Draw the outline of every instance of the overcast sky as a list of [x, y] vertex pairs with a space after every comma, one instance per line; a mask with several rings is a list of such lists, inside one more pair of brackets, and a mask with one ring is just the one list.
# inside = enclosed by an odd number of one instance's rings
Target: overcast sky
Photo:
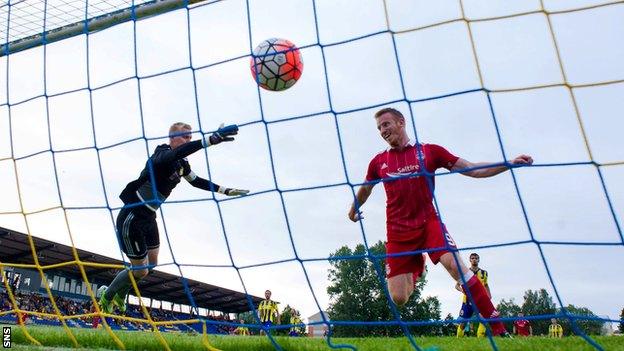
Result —
[[[327, 45], [388, 30], [382, 0], [316, 1], [318, 40], [312, 1], [250, 1], [251, 39], [245, 1], [227, 0], [189, 11], [176, 11], [136, 23], [136, 61], [134, 54], [134, 25], [129, 22], [88, 36], [83, 35], [48, 45], [45, 62], [42, 47], [0, 58], [0, 224], [23, 232], [42, 237], [70, 245], [70, 232], [77, 247], [121, 259], [112, 221], [122, 203], [117, 196], [126, 184], [137, 177], [153, 147], [168, 141], [164, 137], [170, 124], [182, 120], [203, 131], [212, 131], [222, 122], [242, 125], [237, 139], [189, 156], [194, 172], [224, 186], [250, 189], [252, 196], [216, 203], [209, 194], [181, 182], [169, 201], [203, 200], [165, 204], [159, 220], [161, 246], [160, 270], [179, 273], [174, 263], [230, 267], [182, 267], [184, 276], [233, 289], [244, 290], [235, 268], [292, 259], [325, 258], [344, 244], [353, 247], [367, 239], [370, 244], [385, 238], [385, 193], [378, 185], [364, 207], [363, 230], [346, 218], [353, 194], [348, 184], [362, 183], [369, 160], [388, 145], [378, 136], [370, 106], [391, 103], [409, 117], [409, 135], [419, 141], [440, 144], [465, 160], [498, 162], [524, 152], [533, 156], [537, 165], [579, 162], [611, 163], [624, 161], [623, 83], [570, 90], [564, 86], [490, 94], [491, 106], [483, 90], [409, 105], [411, 101], [482, 88], [466, 22], [458, 21], [393, 36], [386, 32], [338, 45]], [[615, 216], [611, 212], [596, 166], [588, 165], [515, 169], [516, 188], [510, 171], [490, 179], [473, 179], [456, 174], [436, 178], [436, 196], [442, 218], [460, 248], [530, 240], [620, 244], [616, 246], [541, 245], [544, 256], [554, 282], [552, 286], [536, 243], [473, 250], [481, 254], [481, 266], [488, 271], [494, 301], [512, 298], [521, 303], [524, 290], [546, 288], [552, 296], [556, 287], [564, 305], [573, 304], [616, 319], [623, 306], [624, 246], [621, 231], [624, 214], [624, 165], [600, 167]], [[565, 83], [544, 13], [471, 24], [484, 87], [494, 91]], [[624, 80], [624, 4], [551, 16], [568, 85]], [[248, 292], [259, 297], [269, 288], [276, 300], [301, 310], [303, 318], [318, 312], [312, 291], [323, 310], [327, 308], [328, 263], [292, 261], [239, 270]], [[293, 88], [280, 93], [258, 91], [249, 71], [249, 50], [269, 37], [285, 37], [301, 47], [305, 65], [302, 78]], [[425, 1], [388, 0], [389, 30], [402, 31], [462, 17], [458, 1]], [[466, 18], [475, 19], [539, 10], [540, 1], [471, 1], [463, 1]], [[425, 294], [439, 297], [443, 313], [457, 315], [462, 299], [445, 270], [430, 264]], [[544, 1], [547, 10], [554, 11], [597, 4], [607, 1]], [[323, 185], [336, 185], [318, 189], [280, 192]], [[315, 116], [287, 121], [282, 119], [311, 114]], [[576, 101], [582, 124], [578, 121], [572, 98]], [[302, 267], [307, 271], [312, 287], [307, 284]], [[521, 200], [530, 222], [525, 221]]]

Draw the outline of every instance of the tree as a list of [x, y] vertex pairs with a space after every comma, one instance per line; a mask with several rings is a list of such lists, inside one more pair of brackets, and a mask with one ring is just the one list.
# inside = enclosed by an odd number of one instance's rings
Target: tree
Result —
[[[518, 313], [522, 311], [521, 307], [515, 303], [514, 299], [512, 298], [508, 301], [502, 299], [496, 308], [499, 313], [501, 317], [517, 317]], [[513, 330], [513, 320], [508, 322], [504, 322], [506, 329], [510, 331]]]
[[[286, 325], [290, 324], [290, 320], [294, 310], [291, 306], [287, 304], [283, 311], [280, 314], [280, 320], [279, 324], [282, 325]], [[284, 328], [286, 329], [280, 329], [274, 330], [273, 334], [276, 335], [288, 335], [290, 329], [288, 328]], [[277, 321], [276, 319], [276, 323], [277, 325]]]
[[[259, 325], [257, 320], [256, 319], [255, 315], [255, 311], [246, 311], [248, 312], [238, 313], [236, 317], [236, 321], [239, 322], [243, 320], [245, 324], [255, 325]], [[258, 334], [259, 332], [259, 328], [255, 327], [250, 327], [249, 330], [252, 335], [254, 334]]]
[[[600, 335], [602, 331], [603, 322], [599, 320], [589, 320], [575, 319], [575, 322], [582, 332], [589, 335]], [[597, 317], [592, 311], [585, 307], [577, 307], [573, 305], [568, 305], [566, 309], [568, 313], [573, 315], [580, 316]], [[576, 333], [572, 328], [571, 321], [567, 318], [561, 318], [560, 323], [562, 326], [565, 335], [570, 335]]]
[[455, 323], [453, 322], [454, 318], [453, 317], [450, 313], [445, 317], [444, 322], [442, 329], [442, 336], [455, 336], [457, 327]]
[[[287, 305], [284, 309], [280, 315], [280, 325], [287, 325], [291, 324], [291, 317], [293, 316], [295, 309], [293, 308], [289, 305]], [[276, 330], [275, 334], [278, 335], [288, 335], [290, 331], [290, 328], [286, 328], [282, 329]], [[298, 327], [298, 328], [300, 335], [306, 334], [305, 333], [305, 328], [301, 327]]]
[[622, 308], [622, 312], [620, 312], [620, 326], [619, 324], [618, 329], [620, 329], [620, 333], [623, 334], [624, 334], [624, 308]]
[[[544, 288], [537, 291], [527, 290], [524, 295], [524, 301], [521, 310], [527, 316], [551, 315], [556, 313], [556, 306], [552, 298]], [[550, 322], [549, 318], [545, 317], [544, 319], [536, 320], [531, 320], [531, 323], [534, 335], [547, 335]]]
[[[355, 256], [362, 256], [366, 254], [365, 246], [359, 244], [352, 250], [345, 245], [329, 256], [332, 258], [341, 257], [341, 259], [330, 259], [331, 266], [328, 276], [330, 284], [327, 289], [330, 299], [328, 314], [332, 321], [391, 321], [395, 320], [390, 308], [388, 299], [380, 279], [384, 279], [385, 260], [381, 259], [372, 260], [365, 258], [348, 258]], [[440, 320], [440, 301], [435, 297], [422, 298], [421, 291], [427, 281], [422, 277], [417, 282], [414, 292], [409, 302], [399, 309], [403, 321], [413, 321]], [[339, 325], [333, 327], [333, 336], [393, 336], [404, 335], [401, 327], [395, 325], [385, 326]], [[442, 329], [440, 325], [410, 327], [414, 334], [442, 334]], [[371, 253], [375, 255], [384, 255], [386, 246], [380, 241], [370, 248]]]

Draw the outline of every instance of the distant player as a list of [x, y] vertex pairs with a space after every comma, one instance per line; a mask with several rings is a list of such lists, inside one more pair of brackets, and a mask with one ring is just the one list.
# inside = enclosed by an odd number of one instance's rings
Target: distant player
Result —
[[[149, 273], [148, 266], [153, 267], [157, 265], [160, 241], [156, 220], [156, 212], [172, 191], [183, 178], [193, 186], [208, 191], [216, 192], [230, 196], [246, 195], [249, 191], [222, 187], [196, 175], [191, 169], [186, 157], [199, 150], [222, 142], [233, 141], [238, 129], [237, 125], [222, 126], [210, 136], [205, 135], [199, 140], [192, 141], [191, 126], [185, 123], [174, 123], [169, 130], [169, 144], [159, 145], [148, 160], [138, 179], [128, 183], [120, 196], [124, 205], [117, 217], [116, 227], [118, 240], [122, 250], [128, 257], [133, 267], [141, 266], [141, 269], [132, 270], [135, 280], [140, 280]], [[128, 269], [118, 273], [111, 283], [101, 295], [99, 303], [105, 313], [111, 313], [114, 303], [122, 314], [126, 312], [126, 297], [132, 287]]]
[[260, 329], [260, 334], [262, 335], [265, 329], [267, 330], [277, 322], [279, 325], [280, 314], [279, 316], [278, 306], [277, 302], [271, 300], [271, 296], [272, 294], [270, 290], [265, 290], [265, 300], [261, 301], [258, 307], [258, 312], [261, 324], [263, 328]]
[[[238, 326], [233, 332], [235, 335], [239, 335], [248, 336], [250, 335], [249, 329], [246, 327], [242, 326]], [[239, 322], [240, 324], [244, 324], [245, 322], [245, 321], [241, 319]]]
[[[440, 221], [432, 202], [434, 177], [419, 175], [423, 171], [433, 174], [437, 168], [443, 168], [476, 178], [491, 177], [507, 170], [508, 166], [489, 163], [473, 163], [453, 155], [443, 147], [433, 144], [415, 144], [410, 141], [405, 130], [406, 122], [400, 111], [392, 108], [383, 108], [375, 114], [376, 125], [382, 138], [389, 144], [390, 148], [377, 154], [369, 164], [366, 178], [367, 182], [383, 181], [387, 199], [387, 239], [386, 250], [387, 254], [393, 254], [428, 249], [428, 255], [434, 264], [441, 262], [454, 280], [460, 283], [467, 281], [462, 287], [464, 291], [469, 291], [480, 313], [487, 318], [495, 318], [499, 316], [481, 282], [464, 264], [459, 256], [459, 267], [452, 253], [456, 248], [455, 242]], [[421, 253], [405, 256], [387, 257], [386, 273], [388, 280], [388, 287], [392, 300], [398, 305], [404, 305], [412, 294], [416, 280], [422, 274], [424, 267], [424, 257]], [[362, 185], [359, 189], [347, 217], [356, 222], [362, 218], [359, 207], [363, 206], [370, 195], [375, 183]], [[509, 336], [502, 322], [494, 321], [489, 323], [494, 335]], [[533, 161], [530, 156], [521, 155], [508, 162], [514, 165], [530, 165]], [[475, 167], [485, 167], [480, 169], [463, 170]], [[420, 167], [424, 162], [424, 170]]]
[[524, 336], [531, 336], [533, 335], [532, 328], [530, 321], [524, 318], [523, 319], [524, 315], [522, 312], [518, 312], [518, 319], [514, 321], [513, 326], [513, 332], [515, 335]]
[[[475, 276], [479, 279], [485, 288], [488, 296], [491, 300], [491, 294], [488, 282], [488, 272], [479, 267], [480, 258], [477, 253], [471, 253], [469, 257], [471, 265], [470, 269]], [[463, 295], [463, 299], [461, 308], [458, 316], [462, 319], [470, 320], [473, 317], [475, 310], [465, 293]], [[465, 327], [471, 322], [469, 321], [466, 323], [460, 323], [457, 328], [457, 337], [464, 337]], [[486, 327], [480, 322], [477, 331], [477, 337], [484, 337], [486, 332]], [[456, 289], [462, 292], [461, 285], [456, 281]]]
[[549, 325], [549, 337], [556, 338], [562, 338], [563, 334], [563, 330], [561, 325], [557, 323], [557, 322], [556, 318], [551, 318], [551, 325]]
[[296, 310], [292, 310], [292, 313], [290, 319], [289, 324], [294, 325], [290, 328], [289, 335], [290, 336], [299, 336], [303, 333], [300, 332], [301, 327], [295, 325], [303, 323], [302, 322], [299, 312]]
[[[100, 316], [98, 315], [94, 315], [92, 318], [92, 327], [93, 329], [97, 329], [100, 325]], [[89, 312], [93, 313], [96, 312], [96, 309], [94, 304], [92, 302]]]

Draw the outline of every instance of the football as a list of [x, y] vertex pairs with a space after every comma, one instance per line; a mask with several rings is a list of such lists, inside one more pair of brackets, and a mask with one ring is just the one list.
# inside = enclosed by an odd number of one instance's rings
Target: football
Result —
[[250, 67], [252, 76], [259, 86], [267, 90], [274, 91], [281, 91], [289, 88], [293, 86], [301, 76], [303, 68], [303, 61], [299, 49], [291, 42], [285, 39], [272, 38], [262, 41], [254, 50], [250, 62]]

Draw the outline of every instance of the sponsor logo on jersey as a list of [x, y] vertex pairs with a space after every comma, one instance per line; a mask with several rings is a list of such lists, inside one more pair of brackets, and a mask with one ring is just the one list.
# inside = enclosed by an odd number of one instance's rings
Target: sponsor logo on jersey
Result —
[[390, 177], [394, 177], [394, 178], [398, 177], [402, 177], [413, 174], [418, 173], [420, 168], [419, 165], [415, 164], [416, 165], [407, 165], [403, 167], [398, 168], [396, 172], [389, 172], [386, 174]]

